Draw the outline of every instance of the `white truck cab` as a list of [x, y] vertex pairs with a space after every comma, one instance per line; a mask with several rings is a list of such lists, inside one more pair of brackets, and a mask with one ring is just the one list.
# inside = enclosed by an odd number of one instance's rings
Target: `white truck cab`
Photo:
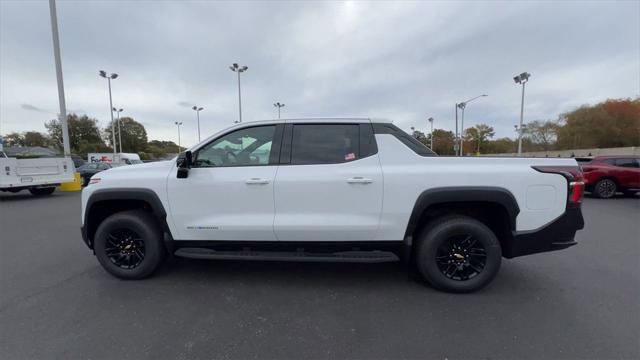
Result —
[[580, 169], [573, 159], [440, 157], [388, 121], [343, 118], [273, 120], [237, 124], [212, 136], [170, 161], [118, 168], [95, 176], [82, 195], [82, 236], [107, 271], [118, 277], [139, 278], [151, 275], [166, 253], [187, 258], [378, 262], [403, 260], [412, 265], [433, 286], [447, 291], [462, 292], [477, 290], [490, 282], [499, 269], [501, 259], [566, 248], [576, 244], [574, 234], [584, 226], [580, 209], [584, 184]]

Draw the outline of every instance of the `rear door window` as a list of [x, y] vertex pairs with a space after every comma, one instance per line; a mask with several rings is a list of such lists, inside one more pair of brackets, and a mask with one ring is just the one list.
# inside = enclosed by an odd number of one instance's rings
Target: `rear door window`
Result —
[[320, 164], [334, 164], [348, 162], [356, 160], [360, 158], [360, 137], [358, 124], [294, 124], [293, 129], [291, 148], [291, 165], [297, 165]]
[[633, 168], [638, 167], [638, 163], [636, 159], [630, 158], [618, 158], [620, 159], [615, 159], [615, 165], [621, 167], [631, 167]]

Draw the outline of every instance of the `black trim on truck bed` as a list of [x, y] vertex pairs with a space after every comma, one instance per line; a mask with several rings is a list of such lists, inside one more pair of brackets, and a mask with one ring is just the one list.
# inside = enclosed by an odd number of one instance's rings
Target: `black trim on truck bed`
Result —
[[510, 258], [544, 252], [564, 249], [577, 244], [574, 239], [576, 231], [584, 228], [584, 220], [580, 208], [570, 208], [565, 210], [564, 214], [555, 220], [539, 229], [531, 231], [521, 232], [514, 232], [513, 241], [508, 242], [503, 249], [503, 257]]

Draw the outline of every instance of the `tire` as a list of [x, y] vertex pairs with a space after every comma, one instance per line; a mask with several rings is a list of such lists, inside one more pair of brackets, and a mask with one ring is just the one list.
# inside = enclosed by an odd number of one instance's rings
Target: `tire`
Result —
[[50, 195], [55, 191], [55, 187], [42, 187], [40, 188], [30, 188], [29, 190], [32, 195], [37, 196], [41, 196]]
[[416, 252], [416, 265], [423, 278], [437, 289], [455, 293], [466, 293], [478, 290], [490, 283], [496, 275], [500, 267], [502, 256], [500, 243], [494, 233], [485, 225], [479, 221], [465, 216], [450, 216], [437, 220], [425, 228], [419, 236]]
[[593, 194], [599, 198], [605, 199], [610, 198], [614, 196], [617, 190], [617, 185], [615, 181], [611, 179], [600, 179], [595, 185], [593, 190]]
[[123, 279], [140, 279], [150, 276], [162, 262], [164, 258], [165, 251], [162, 239], [162, 234], [155, 218], [145, 210], [134, 210], [117, 213], [108, 217], [99, 225], [94, 238], [94, 250], [98, 260], [105, 270], [114, 276]]

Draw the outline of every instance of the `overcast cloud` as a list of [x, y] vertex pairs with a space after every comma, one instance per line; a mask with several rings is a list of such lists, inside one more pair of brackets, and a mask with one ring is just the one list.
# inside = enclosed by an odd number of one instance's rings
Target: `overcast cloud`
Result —
[[[178, 140], [174, 121], [183, 121], [183, 144], [194, 144], [197, 138], [195, 113], [189, 106], [202, 106], [201, 127], [206, 135], [233, 123], [238, 118], [236, 75], [227, 68], [235, 61], [250, 68], [242, 77], [243, 120], [270, 119], [278, 114], [272, 103], [284, 102], [283, 117], [362, 116], [389, 118], [407, 131], [412, 125], [426, 130], [428, 117], [435, 117], [435, 128], [454, 129], [454, 103], [485, 93], [489, 95], [467, 106], [465, 123], [470, 126], [482, 122], [494, 126], [498, 136], [514, 136], [513, 127], [519, 118], [520, 90], [511, 77], [526, 70], [532, 74], [526, 95], [525, 121], [556, 118], [558, 114], [583, 104], [600, 102], [608, 98], [635, 97], [640, 95], [640, 1], [604, 2], [268, 2], [158, 1], [57, 1], [67, 108], [82, 109], [106, 127], [109, 117], [107, 83], [96, 74], [101, 69], [121, 75], [112, 82], [114, 106], [124, 108], [123, 116], [131, 116], [145, 125], [151, 139]], [[31, 130], [45, 131], [44, 122], [55, 117], [58, 107], [48, 8], [48, 1], [1, 1], [0, 11], [0, 133]]]

